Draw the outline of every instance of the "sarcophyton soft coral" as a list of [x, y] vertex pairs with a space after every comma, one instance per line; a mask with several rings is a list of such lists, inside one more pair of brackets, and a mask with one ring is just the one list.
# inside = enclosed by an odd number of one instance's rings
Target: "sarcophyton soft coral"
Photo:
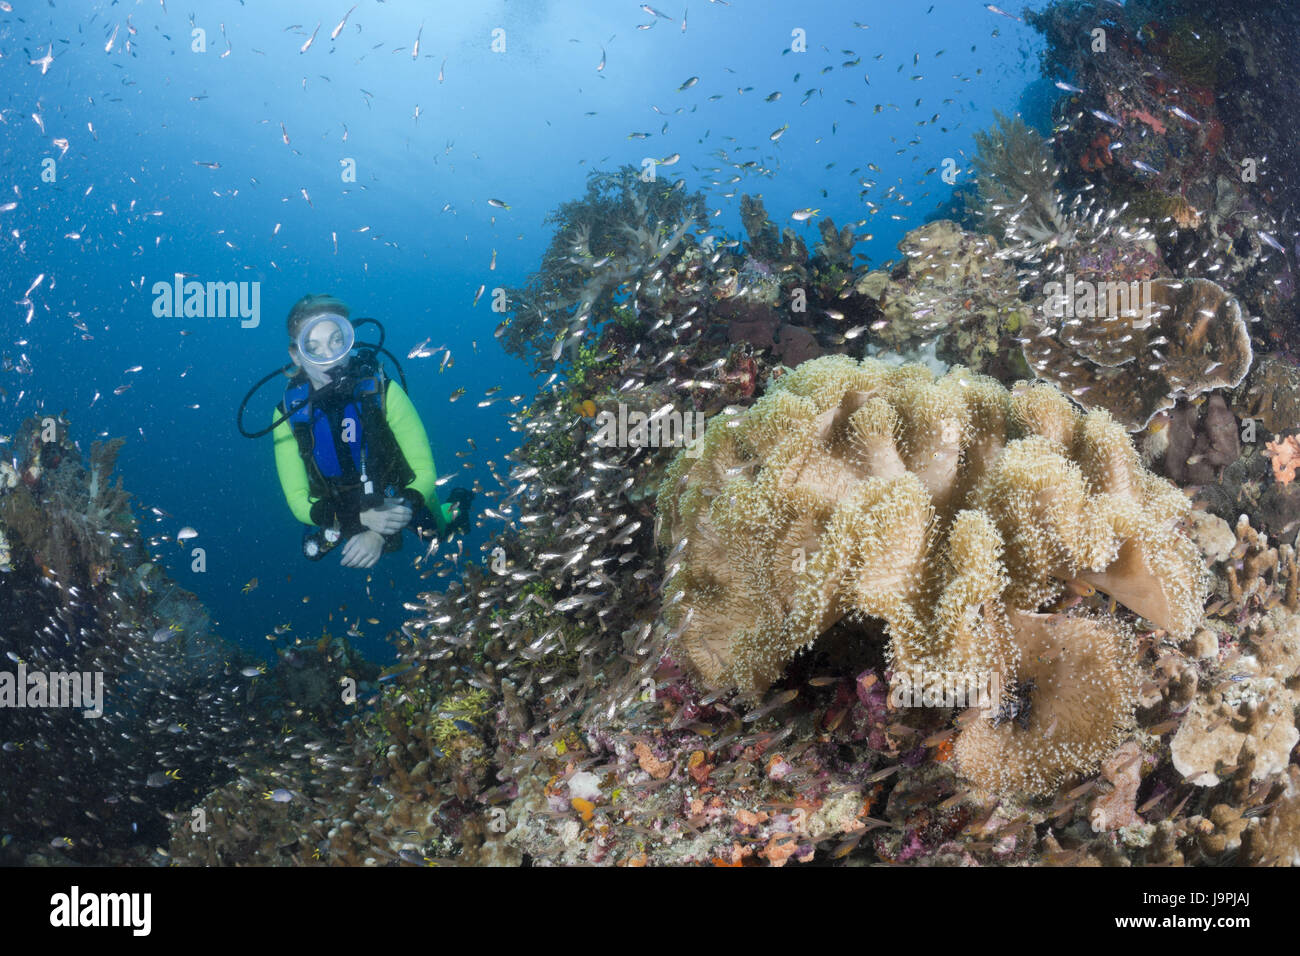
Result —
[[1206, 578], [1197, 549], [1177, 527], [1189, 504], [1176, 488], [1142, 468], [1124, 430], [1104, 412], [1081, 414], [1053, 387], [1039, 384], [1008, 392], [994, 380], [957, 368], [937, 380], [928, 369], [834, 356], [806, 362], [781, 380], [745, 414], [711, 422], [696, 457], [678, 456], [658, 492], [662, 542], [672, 550], [664, 607], [677, 655], [705, 685], [756, 694], [780, 677], [790, 659], [843, 617], [876, 617], [887, 622], [893, 671], [998, 674], [1002, 698], [959, 736], [955, 752], [965, 776], [990, 789], [1046, 793], [1066, 774], [1091, 769], [1113, 748], [1133, 708], [1133, 656], [1126, 628], [1115, 615], [1045, 612], [1065, 595], [1095, 587], [1174, 637], [1188, 637], [1201, 615]]

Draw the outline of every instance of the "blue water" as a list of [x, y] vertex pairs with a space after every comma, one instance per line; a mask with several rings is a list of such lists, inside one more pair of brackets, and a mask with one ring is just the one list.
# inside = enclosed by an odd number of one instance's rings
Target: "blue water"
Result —
[[[360, 0], [334, 42], [329, 35], [351, 4], [256, 3], [79, 3], [11, 0], [0, 22], [0, 181], [0, 233], [0, 352], [17, 366], [0, 374], [0, 433], [12, 434], [26, 416], [66, 410], [83, 450], [97, 436], [127, 436], [118, 464], [146, 534], [173, 535], [185, 524], [197, 529], [207, 568], [197, 574], [189, 550], [159, 539], [155, 550], [174, 578], [209, 607], [218, 634], [266, 654], [265, 633], [283, 623], [303, 638], [342, 632], [359, 617], [364, 653], [387, 657], [383, 635], [403, 621], [402, 603], [439, 580], [419, 580], [413, 543], [366, 572], [301, 558], [301, 532], [279, 492], [269, 437], [249, 442], [234, 429], [235, 406], [255, 380], [286, 361], [285, 313], [302, 294], [330, 292], [384, 323], [432, 440], [439, 474], [458, 474], [439, 490], [493, 480], [484, 465], [513, 448], [504, 402], [476, 408], [488, 388], [531, 396], [538, 383], [498, 346], [489, 292], [471, 308], [478, 285], [522, 285], [550, 241], [547, 213], [584, 193], [587, 173], [681, 153], [681, 162], [658, 171], [706, 193], [715, 228], [741, 239], [740, 194], [761, 192], [772, 219], [802, 229], [811, 247], [817, 226], [786, 219], [795, 208], [814, 207], [840, 224], [867, 219], [859, 250], [877, 264], [896, 256], [895, 243], [952, 196], [940, 175], [947, 159], [963, 170], [994, 109], [1013, 113], [1037, 71], [1038, 35], [975, 0], [923, 2], [688, 3], [662, 6], [666, 20], [623, 0], [462, 4]], [[150, 288], [179, 271], [206, 281], [260, 282], [260, 323], [245, 329], [237, 318], [154, 318]], [[264, 427], [279, 396], [269, 385], [250, 404], [248, 427]], [[440, 358], [406, 359], [412, 347], [449, 345], [455, 364], [439, 374]], [[495, 527], [485, 519], [466, 547], [474, 555]], [[873, 181], [874, 215], [860, 198], [863, 178]], [[790, 51], [795, 29], [806, 31], [807, 52]], [[721, 162], [719, 149], [735, 164], [756, 160], [765, 174]], [[347, 161], [356, 162], [356, 182], [340, 177]], [[53, 160], [54, 182], [41, 181], [45, 160]], [[199, 29], [207, 52], [193, 51]]]

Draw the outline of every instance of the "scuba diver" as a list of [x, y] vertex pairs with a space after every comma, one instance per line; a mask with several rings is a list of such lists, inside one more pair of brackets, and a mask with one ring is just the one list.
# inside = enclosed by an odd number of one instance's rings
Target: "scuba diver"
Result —
[[[317, 561], [342, 541], [342, 566], [371, 568], [384, 553], [401, 549], [403, 528], [411, 527], [424, 536], [467, 532], [472, 491], [457, 488], [445, 504], [438, 503], [433, 455], [424, 426], [407, 395], [401, 366], [383, 347], [384, 329], [375, 319], [359, 319], [354, 325], [374, 324], [379, 330], [379, 344], [357, 343], [348, 305], [330, 295], [307, 295], [292, 306], [287, 319], [290, 363], [265, 377], [252, 388], [239, 408], [238, 428], [247, 437], [259, 437], [273, 431], [276, 468], [287, 503], [295, 518], [311, 527], [304, 533], [303, 550], [307, 558]], [[279, 373], [291, 376], [270, 427], [253, 433], [245, 430], [241, 419], [250, 397]], [[403, 382], [387, 378], [377, 354], [391, 358]]]

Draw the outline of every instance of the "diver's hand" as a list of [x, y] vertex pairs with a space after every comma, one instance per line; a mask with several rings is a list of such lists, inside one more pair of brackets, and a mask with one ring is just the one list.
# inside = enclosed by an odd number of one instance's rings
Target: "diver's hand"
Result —
[[380, 508], [364, 510], [360, 514], [360, 520], [363, 525], [370, 530], [378, 533], [382, 536], [387, 536], [404, 528], [409, 522], [413, 513], [409, 506], [399, 503], [387, 503]]
[[368, 530], [349, 538], [343, 547], [341, 564], [345, 567], [369, 568], [375, 564], [383, 552], [384, 537], [376, 531]]

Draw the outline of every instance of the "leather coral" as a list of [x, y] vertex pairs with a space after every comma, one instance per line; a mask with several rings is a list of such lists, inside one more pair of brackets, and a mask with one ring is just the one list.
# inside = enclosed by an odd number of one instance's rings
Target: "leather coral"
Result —
[[[1124, 429], [1104, 412], [1080, 413], [1053, 387], [1041, 384], [1008, 391], [993, 380], [957, 367], [937, 380], [926, 368], [832, 356], [803, 363], [743, 414], [715, 417], [695, 453], [680, 455], [665, 476], [658, 495], [661, 543], [671, 549], [664, 605], [675, 654], [703, 685], [757, 695], [779, 678], [792, 658], [842, 618], [875, 617], [887, 623], [892, 671], [997, 673], [1003, 696], [957, 739], [956, 752], [963, 774], [988, 788], [1046, 792], [1066, 773], [1086, 771], [1108, 753], [1132, 715], [1132, 668], [1127, 629], [1115, 615], [1044, 612], [1067, 594], [1094, 586], [1173, 636], [1188, 636], [1200, 619], [1207, 580], [1197, 549], [1177, 526], [1190, 505], [1173, 486], [1143, 469]], [[1044, 662], [1044, 648], [1060, 645], [1068, 664]]]

